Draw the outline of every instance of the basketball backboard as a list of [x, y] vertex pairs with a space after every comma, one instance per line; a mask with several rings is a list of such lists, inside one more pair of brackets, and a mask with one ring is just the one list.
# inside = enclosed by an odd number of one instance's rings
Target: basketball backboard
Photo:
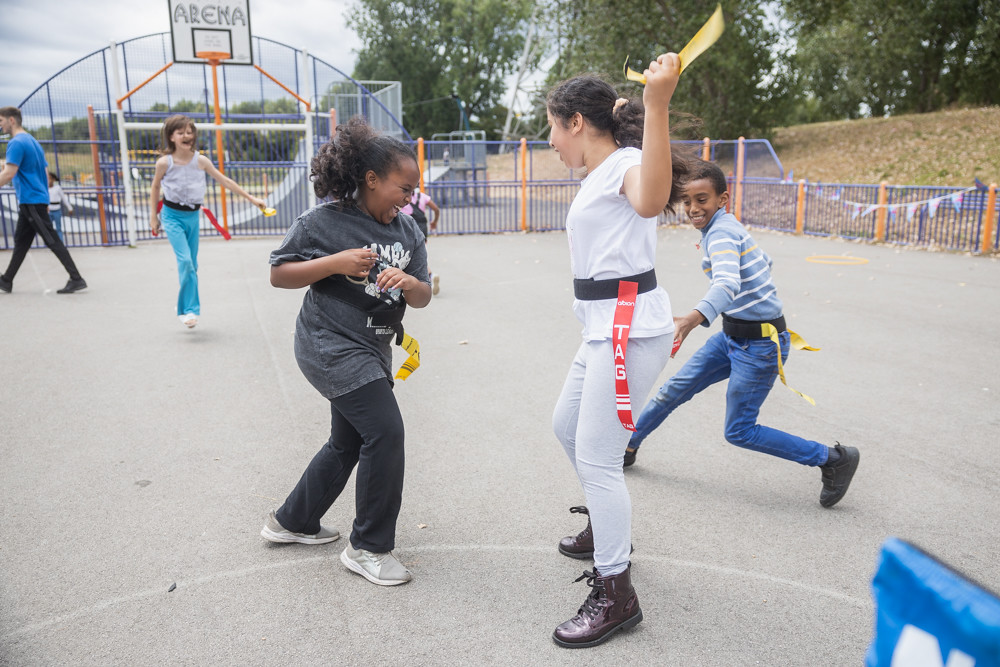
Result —
[[205, 59], [195, 55], [202, 52], [229, 53], [229, 58], [224, 60], [224, 64], [254, 65], [250, 23], [249, 0], [168, 0], [174, 63], [204, 63]]

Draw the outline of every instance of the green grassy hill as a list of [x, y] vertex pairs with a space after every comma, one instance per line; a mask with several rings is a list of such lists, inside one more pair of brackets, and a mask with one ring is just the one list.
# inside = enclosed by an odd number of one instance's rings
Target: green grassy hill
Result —
[[924, 114], [819, 123], [777, 129], [773, 144], [786, 173], [793, 169], [795, 179], [805, 178], [810, 181], [869, 184], [884, 180], [896, 185], [926, 185], [971, 186], [975, 177], [986, 183], [1000, 182], [1000, 107], [951, 110]]

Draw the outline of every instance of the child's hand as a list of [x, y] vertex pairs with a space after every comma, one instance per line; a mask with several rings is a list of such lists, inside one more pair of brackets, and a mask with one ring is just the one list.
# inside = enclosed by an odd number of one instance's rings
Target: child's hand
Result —
[[406, 273], [401, 269], [397, 267], [389, 267], [379, 273], [376, 280], [376, 286], [383, 292], [393, 289], [409, 290], [416, 286], [419, 282], [416, 278]]
[[674, 53], [667, 53], [659, 56], [643, 73], [646, 78], [646, 84], [643, 91], [643, 102], [645, 107], [666, 110], [676, 87], [680, 74], [680, 61], [678, 55]]
[[378, 255], [369, 248], [356, 248], [342, 251], [333, 255], [338, 264], [339, 269], [335, 273], [362, 278], [368, 276], [370, 271], [375, 265]]
[[250, 200], [257, 208], [262, 208], [266, 206], [265, 200], [252, 196], [251, 195]]
[[159, 235], [161, 229], [161, 225], [157, 211], [152, 212], [150, 225], [151, 231], [154, 236]]

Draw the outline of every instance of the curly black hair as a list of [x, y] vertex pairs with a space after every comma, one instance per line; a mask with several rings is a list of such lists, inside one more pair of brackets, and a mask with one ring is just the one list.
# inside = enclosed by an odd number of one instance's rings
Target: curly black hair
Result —
[[310, 176], [316, 196], [322, 199], [330, 198], [354, 204], [357, 191], [369, 170], [383, 178], [397, 166], [404, 157], [416, 161], [417, 157], [412, 148], [392, 137], [378, 135], [363, 116], [358, 115], [349, 119], [347, 123], [337, 126], [335, 136], [321, 147], [311, 162]]

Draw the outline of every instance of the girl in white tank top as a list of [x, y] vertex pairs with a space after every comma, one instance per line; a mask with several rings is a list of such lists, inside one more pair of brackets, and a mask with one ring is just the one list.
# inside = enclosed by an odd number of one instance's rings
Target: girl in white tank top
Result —
[[[156, 162], [150, 197], [150, 228], [154, 237], [164, 228], [177, 259], [180, 288], [177, 305], [177, 314], [182, 323], [191, 328], [197, 324], [200, 308], [197, 278], [197, 257], [200, 227], [200, 211], [206, 189], [205, 175], [207, 174], [220, 184], [245, 198], [259, 208], [266, 206], [264, 200], [249, 194], [233, 180], [221, 173], [209, 159], [196, 150], [197, 129], [191, 119], [182, 115], [174, 115], [166, 120], [161, 131], [161, 150], [163, 154]], [[163, 195], [162, 211], [160, 199], [162, 189]]]

